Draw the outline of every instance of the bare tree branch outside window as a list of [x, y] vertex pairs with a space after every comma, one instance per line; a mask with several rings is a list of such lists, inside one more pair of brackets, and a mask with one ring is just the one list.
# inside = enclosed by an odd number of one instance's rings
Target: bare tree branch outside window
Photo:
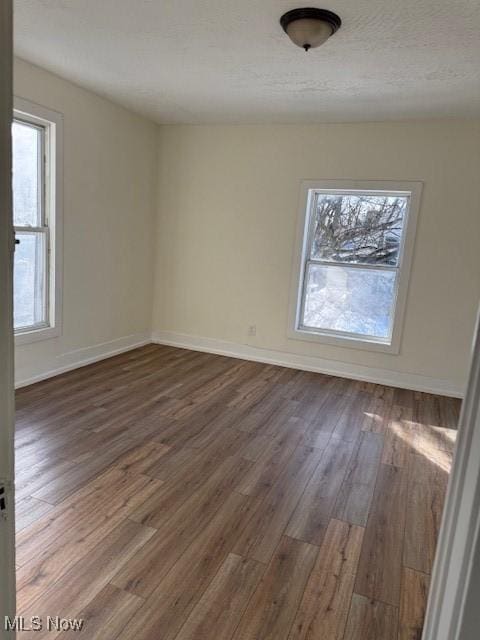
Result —
[[316, 209], [314, 234], [311, 251], [311, 258], [326, 261], [391, 265], [397, 265], [404, 217], [407, 207], [407, 196], [347, 195], [328, 194], [319, 196]]

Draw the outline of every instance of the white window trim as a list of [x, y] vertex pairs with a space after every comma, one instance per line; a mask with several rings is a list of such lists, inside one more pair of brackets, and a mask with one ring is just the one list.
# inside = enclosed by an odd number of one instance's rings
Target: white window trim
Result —
[[[49, 325], [45, 327], [34, 328], [20, 331], [15, 333], [15, 345], [21, 345], [56, 337], [62, 334], [62, 302], [63, 280], [63, 115], [57, 112], [20, 97], [14, 97], [14, 116], [23, 117], [32, 122], [48, 127], [48, 134], [45, 140], [45, 151], [49, 160], [45, 178], [46, 184], [45, 205], [48, 218], [49, 236], [49, 281]], [[55, 168], [48, 174], [48, 166]]]
[[[302, 182], [300, 197], [290, 296], [288, 329], [287, 334], [288, 338], [337, 346], [398, 354], [400, 349], [406, 306], [407, 295], [414, 249], [416, 230], [422, 187], [422, 181], [381, 181], [359, 180], [309, 180]], [[396, 294], [394, 318], [391, 341], [384, 342], [366, 337], [353, 337], [349, 334], [341, 335], [336, 332], [306, 330], [299, 328], [305, 260], [307, 248], [310, 204], [309, 197], [311, 190], [332, 190], [345, 191], [358, 190], [371, 191], [407, 192], [410, 196], [410, 204], [401, 248], [400, 265]]]

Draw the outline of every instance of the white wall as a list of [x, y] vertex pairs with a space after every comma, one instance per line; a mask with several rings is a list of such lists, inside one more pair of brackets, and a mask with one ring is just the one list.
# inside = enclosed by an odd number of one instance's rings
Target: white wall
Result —
[[151, 319], [153, 256], [152, 229], [154, 224], [157, 145], [157, 126], [112, 103], [26, 62], [17, 59], [14, 69], [14, 94], [33, 101], [64, 114], [64, 257], [63, 332], [60, 337], [16, 347], [16, 379], [20, 382], [127, 346], [149, 338]]
[[[403, 386], [460, 394], [465, 384], [477, 305], [480, 297], [480, 179], [480, 122], [447, 120], [402, 123], [253, 126], [163, 126], [159, 134], [159, 209], [156, 239], [156, 264], [153, 327], [158, 340], [292, 363]], [[401, 351], [398, 355], [307, 343], [287, 338], [288, 301], [300, 181], [324, 178], [422, 180], [424, 185]], [[257, 324], [257, 337], [247, 337], [247, 326]]]

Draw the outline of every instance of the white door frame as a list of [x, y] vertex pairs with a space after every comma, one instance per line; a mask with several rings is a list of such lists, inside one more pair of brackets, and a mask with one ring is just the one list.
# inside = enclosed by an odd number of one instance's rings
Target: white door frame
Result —
[[433, 573], [423, 635], [423, 640], [474, 640], [480, 638], [480, 593], [476, 592], [480, 580], [478, 559], [480, 552], [480, 313], [475, 333], [471, 366], [468, 384], [459, 422], [459, 432], [443, 515]]
[[12, 0], [1, 0], [0, 5], [0, 485], [5, 486], [6, 509], [0, 516], [0, 606], [0, 639], [14, 639], [14, 632], [7, 631], [4, 624], [5, 616], [13, 616], [15, 612], [15, 561], [14, 538], [14, 457], [13, 453], [14, 433], [14, 378], [13, 374], [14, 360], [12, 297], [13, 271], [13, 252], [14, 246], [12, 220], [11, 177], [11, 130], [12, 108]]

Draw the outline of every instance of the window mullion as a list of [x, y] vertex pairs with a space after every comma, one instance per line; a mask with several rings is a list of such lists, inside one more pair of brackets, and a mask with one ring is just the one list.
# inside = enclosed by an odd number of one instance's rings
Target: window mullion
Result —
[[337, 267], [344, 268], [354, 268], [376, 270], [383, 270], [398, 271], [400, 265], [385, 265], [381, 264], [361, 263], [340, 262], [309, 258], [306, 260], [306, 264], [317, 264], [323, 266]]
[[25, 234], [32, 233], [47, 233], [48, 231], [48, 226], [44, 225], [46, 226], [38, 226], [40, 227], [34, 226], [29, 226], [25, 227], [19, 226], [14, 226], [14, 231], [17, 233]]

